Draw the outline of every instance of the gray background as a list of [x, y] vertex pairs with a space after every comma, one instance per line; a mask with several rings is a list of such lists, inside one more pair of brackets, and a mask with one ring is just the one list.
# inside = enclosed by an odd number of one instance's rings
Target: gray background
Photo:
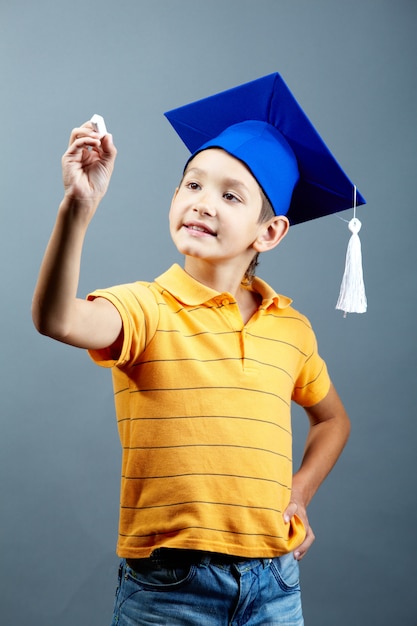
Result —
[[[315, 326], [321, 349], [353, 422], [352, 436], [343, 457], [310, 506], [310, 519], [318, 539], [302, 564], [306, 625], [417, 625], [416, 574], [416, 421], [415, 408], [416, 342], [416, 31], [417, 3], [413, 0], [135, 0], [16, 0], [0, 0], [1, 147], [0, 188], [1, 231], [1, 276], [0, 599], [0, 622], [6, 626], [103, 626], [110, 621], [118, 560], [115, 555], [120, 457], [109, 372], [100, 370], [81, 352], [37, 335], [30, 320], [30, 303], [40, 261], [62, 196], [60, 161], [71, 129], [97, 112], [103, 115], [120, 151], [109, 191], [89, 231], [84, 252], [80, 296], [99, 286], [155, 277], [178, 258], [168, 235], [166, 212], [187, 153], [163, 116], [162, 111], [278, 70], [369, 204], [357, 213], [363, 224], [361, 235], [369, 310], [365, 315], [342, 316], [335, 308], [349, 235], [346, 223], [334, 216], [293, 228], [278, 250], [261, 260], [260, 274], [282, 292], [290, 295]], [[304, 413], [294, 410], [295, 456], [299, 459], [306, 430]]]

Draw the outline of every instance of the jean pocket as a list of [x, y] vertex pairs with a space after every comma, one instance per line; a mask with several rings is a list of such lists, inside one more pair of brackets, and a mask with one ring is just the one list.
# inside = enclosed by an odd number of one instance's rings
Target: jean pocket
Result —
[[159, 591], [176, 589], [188, 583], [195, 575], [197, 569], [195, 565], [188, 565], [185, 567], [164, 567], [156, 565], [150, 561], [144, 560], [143, 564], [137, 565], [133, 570], [127, 563], [125, 576], [137, 584], [144, 589]]
[[289, 553], [280, 557], [274, 558], [270, 566], [273, 574], [279, 585], [284, 592], [296, 591], [300, 589], [299, 570], [299, 565], [296, 559], [294, 559], [293, 553]]

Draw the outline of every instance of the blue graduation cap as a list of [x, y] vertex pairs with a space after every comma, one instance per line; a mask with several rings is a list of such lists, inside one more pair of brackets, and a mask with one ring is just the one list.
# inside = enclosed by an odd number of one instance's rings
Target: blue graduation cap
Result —
[[[353, 206], [354, 186], [334, 158], [278, 73], [275, 73], [170, 111], [164, 114], [193, 155], [210, 147], [221, 148], [246, 164], [262, 188], [277, 215], [287, 215], [292, 225], [348, 209]], [[356, 189], [356, 205], [364, 204], [365, 200]]]

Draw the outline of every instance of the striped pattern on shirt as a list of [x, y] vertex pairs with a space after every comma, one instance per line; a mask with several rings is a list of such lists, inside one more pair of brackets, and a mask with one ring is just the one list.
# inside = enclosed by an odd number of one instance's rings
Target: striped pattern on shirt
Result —
[[252, 287], [262, 295], [262, 305], [247, 324], [243, 324], [237, 304], [229, 293], [219, 294], [196, 281], [175, 265], [152, 283], [139, 282], [96, 291], [88, 297], [105, 297], [118, 308], [123, 322], [124, 340], [120, 355], [114, 361], [110, 350], [90, 351], [92, 358], [102, 366], [112, 367], [117, 419], [122, 449], [122, 472], [118, 554], [123, 557], [144, 558], [159, 546], [205, 550], [248, 557], [270, 557], [291, 551], [303, 539], [304, 529], [297, 519], [290, 525], [283, 523], [282, 514], [289, 501], [292, 477], [291, 400], [308, 407], [325, 398], [330, 384], [325, 364], [318, 354], [315, 336], [307, 319], [291, 307], [289, 299], [278, 295], [263, 281], [256, 278]]

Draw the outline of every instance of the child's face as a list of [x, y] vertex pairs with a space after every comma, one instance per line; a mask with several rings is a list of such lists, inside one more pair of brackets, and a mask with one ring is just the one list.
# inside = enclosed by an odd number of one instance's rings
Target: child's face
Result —
[[174, 195], [169, 215], [171, 236], [179, 252], [187, 256], [206, 260], [212, 263], [236, 263], [236, 270], [240, 269], [240, 262], [245, 270], [255, 252], [253, 244], [262, 229], [259, 219], [262, 203], [261, 192], [258, 183], [246, 167], [239, 161], [221, 149], [214, 148], [203, 151], [196, 155], [188, 165], [180, 185]]

